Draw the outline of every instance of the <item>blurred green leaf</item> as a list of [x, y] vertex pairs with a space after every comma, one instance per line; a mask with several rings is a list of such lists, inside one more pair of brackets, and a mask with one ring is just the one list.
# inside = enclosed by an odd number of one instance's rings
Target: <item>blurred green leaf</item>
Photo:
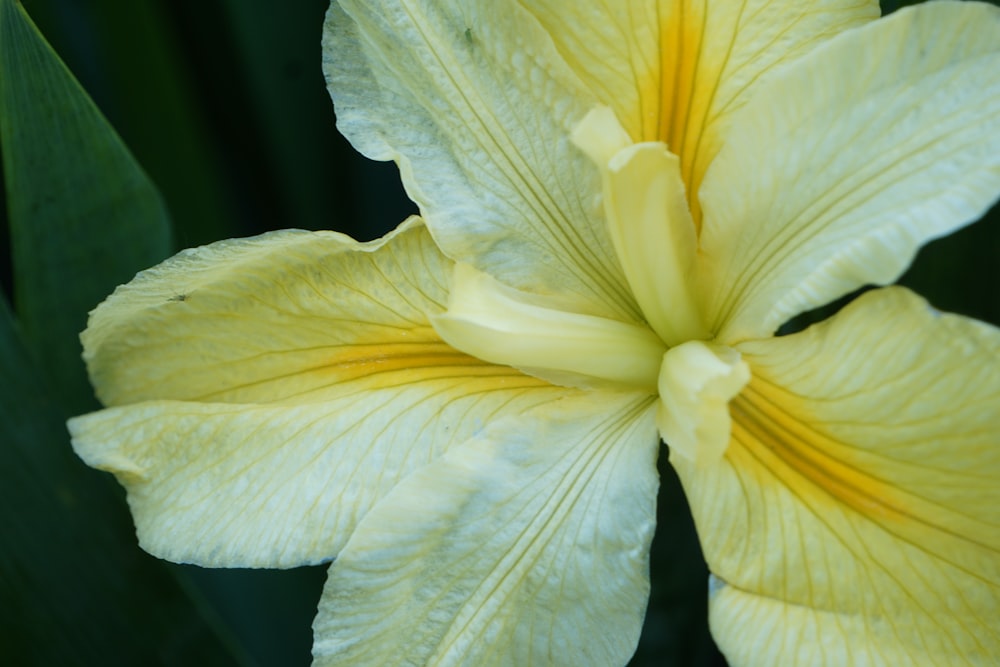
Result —
[[170, 225], [159, 195], [121, 141], [15, 0], [3, 0], [0, 7], [0, 128], [13, 264], [15, 309], [31, 353], [56, 390], [63, 405], [75, 412], [91, 406], [89, 385], [79, 359], [78, 334], [86, 325], [86, 312], [106, 296], [110, 288], [129, 279], [139, 269], [165, 258], [170, 252]]
[[[209, 126], [213, 117], [220, 109], [205, 106], [198, 90], [200, 74], [207, 64], [193, 55], [190, 35], [180, 32], [173, 10], [179, 0], [168, 3], [161, 0], [122, 3], [118, 0], [21, 0], [31, 16], [156, 184], [170, 209], [176, 241], [183, 246], [198, 245], [235, 235], [230, 229], [238, 218], [235, 207], [240, 204], [237, 189], [224, 167], [215, 129]], [[205, 15], [199, 14], [199, 26]]]
[[71, 452], [64, 424], [67, 413], [94, 403], [79, 357], [77, 333], [85, 324], [86, 314], [112, 287], [169, 252], [169, 222], [157, 192], [111, 129], [14, 0], [0, 0], [0, 140], [14, 269], [15, 319], [4, 299], [0, 299], [0, 470], [4, 478], [0, 488], [0, 650], [5, 665], [144, 665], [235, 664], [240, 653], [187, 579], [138, 550], [121, 493], [105, 478], [84, 467]]

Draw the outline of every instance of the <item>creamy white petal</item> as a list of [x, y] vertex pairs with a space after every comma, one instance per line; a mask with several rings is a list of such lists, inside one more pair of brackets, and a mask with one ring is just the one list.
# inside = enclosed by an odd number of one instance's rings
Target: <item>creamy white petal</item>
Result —
[[886, 284], [899, 277], [922, 244], [979, 218], [1000, 193], [1000, 8], [973, 2], [934, 2], [907, 9], [833, 39], [760, 86], [753, 99], [734, 120], [722, 152], [707, 175], [701, 195], [705, 216], [701, 240], [703, 279], [708, 315], [723, 343], [769, 335], [791, 316], [824, 304], [867, 283]]
[[75, 450], [89, 464], [115, 473], [127, 490], [142, 546], [163, 558], [216, 566], [289, 566], [333, 558], [364, 513], [402, 477], [480, 430], [489, 421], [561, 397], [567, 392], [507, 367], [489, 364], [452, 349], [437, 336], [427, 318], [443, 309], [451, 267], [416, 219], [386, 239], [365, 245], [333, 233], [284, 232], [187, 251], [138, 276], [95, 310], [83, 339], [89, 368], [100, 397], [114, 407], [70, 421]]
[[364, 378], [342, 383], [343, 395], [318, 403], [279, 406], [168, 401], [149, 401], [100, 411], [69, 421], [75, 451], [88, 465], [113, 472], [126, 490], [141, 547], [160, 558], [215, 567], [290, 567], [333, 559], [367, 511], [401, 479], [497, 419], [558, 399], [568, 393], [510, 369], [482, 364], [475, 367], [442, 365], [433, 369], [411, 371], [370, 390]]
[[90, 375], [99, 398], [107, 406], [157, 399], [244, 403], [299, 403], [320, 401], [339, 392], [338, 383], [367, 376], [366, 388], [374, 388], [383, 376], [396, 385], [406, 369], [461, 363], [430, 327], [428, 315], [445, 310], [452, 264], [438, 250], [418, 218], [413, 218], [384, 239], [365, 244], [333, 232], [279, 231], [248, 239], [228, 240], [185, 251], [140, 274], [95, 309], [81, 338]]
[[493, 422], [480, 436], [456, 448], [404, 481], [366, 517], [331, 569], [314, 627], [316, 665], [624, 665], [635, 649], [648, 595], [648, 552], [655, 521], [657, 441], [650, 398], [598, 392], [584, 398], [543, 407], [522, 418]]
[[738, 345], [753, 373], [750, 383], [731, 404], [733, 436], [723, 462], [703, 468], [671, 455], [687, 493], [708, 563], [717, 578], [710, 604], [713, 635], [733, 665], [991, 665], [1000, 653], [1000, 456], [1000, 329], [959, 316], [939, 313], [904, 288], [886, 288], [866, 293], [830, 320], [798, 334]]
[[445, 253], [518, 288], [563, 298], [565, 309], [596, 315], [638, 320], [638, 314], [610, 245], [599, 206], [600, 182], [596, 168], [569, 142], [569, 132], [595, 101], [556, 52], [547, 33], [517, 3], [488, 0], [385, 0], [378, 2], [343, 0], [330, 7], [324, 35], [324, 66], [342, 132], [368, 157], [398, 162], [405, 185]]

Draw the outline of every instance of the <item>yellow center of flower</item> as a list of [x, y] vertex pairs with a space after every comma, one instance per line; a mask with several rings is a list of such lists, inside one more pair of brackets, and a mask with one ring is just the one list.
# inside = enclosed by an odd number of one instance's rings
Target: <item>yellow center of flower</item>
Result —
[[659, 397], [656, 425], [673, 451], [700, 464], [715, 461], [727, 450], [730, 434], [729, 402], [750, 380], [750, 371], [736, 350], [714, 343], [697, 299], [695, 267], [697, 240], [677, 157], [660, 142], [632, 143], [609, 108], [597, 108], [585, 117], [573, 133], [573, 141], [600, 167], [603, 181], [604, 206], [610, 237], [632, 292], [644, 316], [645, 323], [632, 323], [562, 310], [541, 297], [515, 290], [463, 263], [455, 267], [447, 312], [433, 319], [435, 330], [452, 346], [484, 360], [510, 365], [554, 383], [581, 387], [612, 386], [640, 390]]

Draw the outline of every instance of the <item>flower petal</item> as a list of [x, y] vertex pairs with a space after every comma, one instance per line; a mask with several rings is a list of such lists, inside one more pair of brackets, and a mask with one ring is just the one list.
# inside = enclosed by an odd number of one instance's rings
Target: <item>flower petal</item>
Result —
[[438, 253], [426, 230], [414, 220], [387, 240], [362, 245], [340, 235], [287, 232], [188, 251], [137, 277], [96, 310], [84, 338], [91, 370], [104, 401], [121, 406], [74, 419], [69, 423], [76, 452], [91, 465], [114, 472], [127, 489], [141, 544], [156, 556], [214, 566], [289, 566], [329, 559], [338, 552], [362, 515], [402, 477], [478, 431], [488, 420], [515, 414], [568, 393], [510, 368], [491, 365], [453, 350], [439, 339], [428, 322], [428, 314], [441, 309], [451, 264]]
[[622, 2], [566, 2], [562, 0], [542, 0], [530, 3], [530, 9], [551, 35], [557, 49], [602, 104], [611, 106], [634, 141], [662, 141], [681, 158], [681, 168], [696, 221], [701, 219], [696, 196], [705, 170], [721, 146], [721, 133], [733, 112], [742, 106], [754, 83], [768, 71], [794, 59], [834, 34], [878, 17], [878, 3], [870, 0], [824, 0], [808, 2], [764, 0], [645, 0]]
[[550, 38], [522, 7], [490, 0], [435, 2], [424, 0], [341, 0], [330, 7], [324, 34], [325, 67], [341, 130], [359, 150], [374, 159], [397, 160], [406, 187], [445, 253], [520, 289], [563, 297], [565, 310], [626, 320], [640, 319], [609, 242], [599, 205], [600, 181], [596, 168], [568, 141], [571, 129], [595, 102], [552, 47]]
[[718, 579], [711, 602], [712, 632], [732, 663], [741, 665], [828, 664], [993, 664], [1000, 650], [996, 621], [1000, 614], [1000, 329], [959, 316], [942, 314], [902, 287], [868, 292], [828, 321], [798, 334], [738, 346], [755, 374], [749, 385], [731, 404], [733, 439], [721, 465], [700, 469], [681, 457], [671, 457], [687, 491], [710, 568]]
[[630, 287], [649, 325], [668, 346], [694, 339], [703, 339], [707, 336], [693, 284], [697, 244], [696, 230], [688, 205], [678, 157], [668, 151], [662, 142], [626, 143], [624, 130], [608, 107], [597, 107], [574, 129], [573, 140], [598, 166], [602, 173], [604, 201], [610, 236]]
[[731, 432], [729, 403], [746, 385], [750, 378], [750, 369], [735, 349], [699, 341], [688, 341], [667, 351], [663, 357], [658, 380], [659, 395], [657, 417], [658, 431], [673, 453], [701, 465], [716, 463], [728, 448]]
[[648, 594], [648, 553], [655, 520], [657, 442], [651, 398], [601, 392], [537, 409], [529, 416], [492, 423], [479, 437], [454, 449], [407, 479], [368, 515], [331, 569], [314, 627], [316, 665], [527, 665], [536, 664], [605, 665], [624, 664], [636, 647]]
[[325, 400], [330, 393], [342, 393], [341, 382], [362, 377], [368, 378], [367, 388], [375, 388], [382, 377], [391, 387], [401, 384], [399, 374], [440, 366], [476, 365], [444, 345], [428, 323], [428, 315], [445, 310], [452, 265], [437, 249], [419, 219], [413, 218], [384, 239], [365, 244], [333, 232], [280, 231], [248, 239], [228, 240], [188, 250], [140, 274], [94, 310], [82, 338], [86, 363], [99, 398], [107, 406], [159, 399], [238, 403], [305, 403]]
[[1000, 8], [973, 2], [935, 2], [904, 10], [827, 42], [759, 87], [752, 102], [734, 119], [725, 147], [707, 175], [701, 194], [705, 215], [701, 244], [708, 314], [723, 343], [769, 335], [790, 317], [828, 302], [867, 283], [886, 284], [899, 277], [922, 244], [979, 218], [1000, 193]]
[[512, 289], [463, 263], [457, 263], [455, 269], [448, 311], [431, 319], [436, 331], [452, 346], [482, 360], [509, 365], [556, 384], [579, 387], [595, 387], [607, 384], [639, 389], [653, 395], [656, 391], [657, 371], [666, 347], [648, 327], [552, 309], [525, 294]]

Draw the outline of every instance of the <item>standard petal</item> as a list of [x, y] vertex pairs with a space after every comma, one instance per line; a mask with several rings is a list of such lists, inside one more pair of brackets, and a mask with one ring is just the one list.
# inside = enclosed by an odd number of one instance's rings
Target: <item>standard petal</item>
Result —
[[142, 545], [164, 558], [216, 566], [287, 566], [333, 558], [364, 513], [402, 477], [478, 431], [488, 421], [555, 399], [567, 392], [508, 368], [484, 363], [446, 346], [428, 325], [428, 314], [442, 309], [450, 267], [417, 221], [386, 240], [362, 245], [340, 235], [289, 232], [219, 244], [181, 254], [122, 287], [94, 312], [85, 339], [90, 368], [102, 399], [118, 407], [77, 418], [69, 423], [77, 453], [91, 465], [114, 472], [127, 490]]
[[830, 320], [798, 334], [738, 346], [755, 374], [744, 392], [731, 403], [733, 437], [722, 464], [700, 470], [681, 457], [672, 457], [689, 497], [709, 566], [717, 578], [711, 602], [712, 632], [733, 665], [994, 664], [1000, 648], [1000, 462], [1000, 330], [977, 321], [937, 312], [904, 288], [884, 288], [863, 295]]
[[831, 36], [879, 16], [878, 2], [869, 0], [825, 0], [806, 2], [796, 0], [644, 0], [589, 2], [566, 2], [562, 0], [542, 0], [526, 4], [550, 34], [558, 50], [602, 104], [611, 106], [634, 141], [664, 141], [679, 158], [696, 222], [701, 218], [696, 196], [705, 170], [720, 148], [722, 133], [732, 113], [742, 106], [754, 83], [770, 70], [796, 58]]
[[636, 646], [648, 595], [648, 553], [655, 522], [657, 440], [651, 398], [601, 393], [542, 407], [524, 418], [495, 422], [477, 438], [454, 449], [403, 482], [368, 515], [331, 569], [314, 627], [316, 665], [624, 665]]
[[547, 34], [521, 6], [489, 0], [434, 2], [423, 0], [342, 0], [330, 7], [324, 34], [324, 64], [341, 131], [370, 158], [398, 161], [405, 185], [447, 255], [471, 264], [516, 288], [561, 297], [567, 310], [621, 319], [640, 319], [607, 237], [598, 202], [601, 188], [597, 170], [568, 140], [573, 126], [596, 102], [555, 51]]
[[920, 245], [981, 217], [1000, 192], [1000, 8], [973, 2], [935, 2], [904, 10], [831, 40], [760, 86], [753, 99], [734, 120], [725, 147], [708, 173], [701, 194], [705, 215], [701, 240], [706, 304], [715, 330], [723, 343], [769, 335], [792, 315], [820, 306], [867, 283], [888, 284], [904, 272]]

